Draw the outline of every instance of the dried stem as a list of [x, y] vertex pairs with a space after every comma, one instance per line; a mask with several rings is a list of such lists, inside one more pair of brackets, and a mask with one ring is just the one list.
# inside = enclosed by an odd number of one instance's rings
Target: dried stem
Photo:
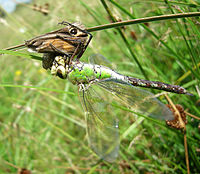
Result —
[[[188, 152], [187, 139], [186, 132], [186, 128], [185, 124], [182, 119], [179, 112], [174, 104], [170, 98], [165, 94], [165, 96], [167, 100], [174, 110], [176, 112], [173, 114], [178, 114], [179, 120], [181, 123], [182, 125], [183, 123], [184, 133], [184, 142], [185, 154], [185, 158], [187, 169], [187, 174], [190, 174], [189, 161]], [[184, 112], [187, 114], [185, 111]]]
[[190, 174], [189, 159], [188, 154], [187, 139], [186, 132], [184, 134], [184, 143], [185, 153], [185, 157], [187, 169], [187, 174]]
[[185, 111], [186, 115], [187, 115], [198, 120], [200, 120], [200, 118], [192, 114], [187, 112], [188, 111]]

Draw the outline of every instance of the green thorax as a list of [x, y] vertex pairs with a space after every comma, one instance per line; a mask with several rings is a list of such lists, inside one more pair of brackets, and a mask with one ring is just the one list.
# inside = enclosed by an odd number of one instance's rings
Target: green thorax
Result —
[[74, 84], [82, 84], [80, 83], [86, 84], [90, 83], [92, 81], [97, 80], [101, 80], [111, 78], [115, 72], [112, 70], [106, 67], [98, 65], [88, 64], [80, 62], [72, 62], [72, 65], [68, 66], [68, 73], [67, 77], [69, 81], [70, 81]]

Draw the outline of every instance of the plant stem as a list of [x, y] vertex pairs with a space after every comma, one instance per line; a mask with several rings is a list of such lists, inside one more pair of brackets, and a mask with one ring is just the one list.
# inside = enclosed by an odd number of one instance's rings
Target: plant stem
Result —
[[120, 22], [116, 22], [108, 24], [101, 25], [93, 27], [92, 27], [85, 29], [89, 32], [91, 32], [107, 29], [118, 27], [119, 27], [127, 25], [143, 23], [148, 22], [159, 21], [164, 20], [175, 19], [189, 17], [195, 17], [200, 16], [200, 12], [190, 12], [188, 13], [183, 13], [175, 14], [165, 15], [149, 17], [142, 18], [129, 20], [124, 21]]

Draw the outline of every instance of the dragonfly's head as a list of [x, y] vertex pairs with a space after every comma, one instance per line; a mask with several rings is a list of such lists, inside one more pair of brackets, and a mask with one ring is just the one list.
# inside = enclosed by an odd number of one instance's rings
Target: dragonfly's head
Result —
[[56, 56], [52, 66], [51, 69], [51, 74], [57, 76], [58, 76], [63, 79], [66, 79], [68, 74], [68, 64], [67, 66], [66, 61], [64, 57], [60, 56]]

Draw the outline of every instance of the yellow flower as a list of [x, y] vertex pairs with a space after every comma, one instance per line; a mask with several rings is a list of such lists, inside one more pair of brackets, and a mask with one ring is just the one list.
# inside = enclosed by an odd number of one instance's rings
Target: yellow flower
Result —
[[18, 76], [19, 76], [23, 73], [19, 70], [17, 70], [16, 72], [15, 70], [15, 75]]

